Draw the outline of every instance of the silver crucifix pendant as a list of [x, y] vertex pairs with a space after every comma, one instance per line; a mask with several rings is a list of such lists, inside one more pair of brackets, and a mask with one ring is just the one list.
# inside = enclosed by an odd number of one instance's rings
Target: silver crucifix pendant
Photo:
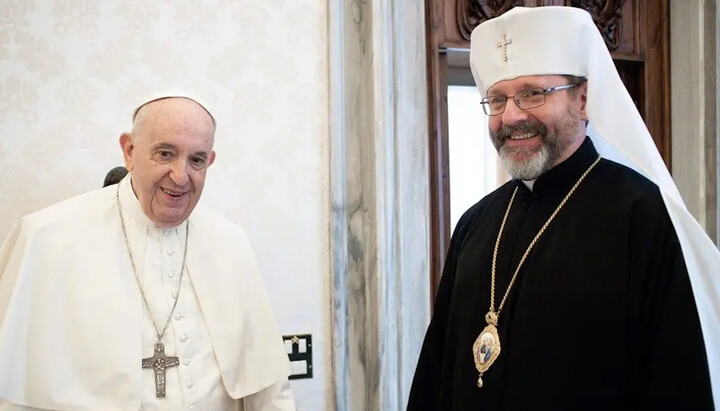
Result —
[[142, 359], [142, 368], [149, 368], [154, 370], [155, 374], [156, 396], [157, 398], [161, 398], [165, 397], [166, 368], [174, 367], [179, 365], [179, 361], [178, 357], [166, 357], [164, 349], [164, 345], [161, 341], [155, 344], [155, 354], [151, 357]]

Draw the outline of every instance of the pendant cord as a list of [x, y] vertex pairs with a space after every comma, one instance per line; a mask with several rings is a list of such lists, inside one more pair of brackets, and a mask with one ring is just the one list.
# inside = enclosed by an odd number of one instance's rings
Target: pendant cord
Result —
[[155, 321], [139, 277], [134, 260], [127, 233], [125, 222], [119, 197], [120, 184], [119, 183], [116, 193], [116, 198], [121, 224], [123, 234], [127, 250], [134, 276], [144, 304], [148, 316], [155, 330], [159, 342], [161, 342], [164, 335], [169, 325], [178, 302], [180, 290], [185, 269], [188, 245], [189, 229], [189, 219], [186, 223], [186, 228], [184, 250], [180, 274], [177, 289], [173, 303], [170, 311], [161, 332]]
[[496, 263], [497, 255], [501, 236], [514, 199], [517, 192], [518, 187], [516, 186], [511, 197], [509, 204], [503, 219], [493, 252], [491, 275], [490, 313], [495, 313], [495, 322], [503, 307], [511, 289], [515, 282], [519, 272], [529, 253], [540, 237], [580, 184], [592, 169], [597, 165], [601, 158], [599, 155], [598, 157], [581, 176], [538, 232], [527, 248], [516, 268], [496, 313], [494, 309], [495, 293]]

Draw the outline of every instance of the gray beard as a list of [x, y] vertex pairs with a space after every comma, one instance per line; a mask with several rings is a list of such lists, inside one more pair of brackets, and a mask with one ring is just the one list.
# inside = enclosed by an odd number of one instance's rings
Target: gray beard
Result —
[[506, 171], [515, 179], [530, 180], [536, 179], [551, 168], [555, 160], [553, 157], [557, 157], [557, 155], [553, 156], [546, 144], [543, 144], [539, 150], [528, 159], [524, 161], [512, 161], [513, 154], [521, 150], [504, 147], [501, 148], [499, 152], [501, 162]]
[[[552, 168], [565, 151], [572, 143], [582, 121], [578, 113], [568, 109], [568, 115], [563, 122], [554, 129], [550, 130], [537, 120], [531, 120], [518, 124], [504, 127], [496, 133], [490, 132], [491, 139], [499, 154], [501, 162], [508, 173], [515, 179], [530, 180], [536, 179]], [[505, 146], [504, 142], [516, 131], [526, 133], [540, 134], [544, 142], [539, 149], [532, 149], [534, 152], [528, 152], [523, 148], [513, 148]], [[526, 153], [521, 160], [513, 160], [514, 155]]]

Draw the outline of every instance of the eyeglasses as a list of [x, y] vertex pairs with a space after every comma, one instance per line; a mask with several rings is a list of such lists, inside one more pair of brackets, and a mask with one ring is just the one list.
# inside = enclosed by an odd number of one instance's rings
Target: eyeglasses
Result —
[[519, 109], [525, 110], [539, 107], [546, 103], [546, 98], [547, 94], [557, 91], [571, 89], [582, 83], [574, 83], [572, 84], [563, 85], [547, 88], [540, 87], [523, 90], [511, 96], [489, 96], [482, 99], [481, 104], [485, 113], [490, 116], [500, 115], [505, 111], [507, 100], [512, 98]]

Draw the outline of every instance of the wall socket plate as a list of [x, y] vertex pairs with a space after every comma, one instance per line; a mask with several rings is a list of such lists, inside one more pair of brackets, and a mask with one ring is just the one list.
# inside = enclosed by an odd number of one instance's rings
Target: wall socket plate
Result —
[[282, 336], [292, 368], [292, 373], [289, 377], [290, 380], [312, 378], [313, 376], [312, 351], [312, 338], [311, 334], [293, 334]]

